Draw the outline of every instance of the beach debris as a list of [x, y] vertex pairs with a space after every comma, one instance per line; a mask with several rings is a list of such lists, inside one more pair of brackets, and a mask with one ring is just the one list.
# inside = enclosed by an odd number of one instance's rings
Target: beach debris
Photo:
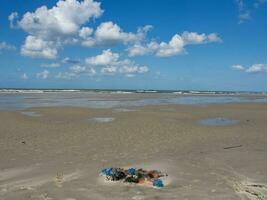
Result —
[[57, 187], [62, 187], [63, 179], [63, 173], [58, 173], [57, 171], [57, 174], [55, 178], [55, 183]]
[[238, 145], [234, 146], [224, 147], [224, 149], [230, 149], [242, 147], [244, 145]]
[[244, 195], [249, 199], [252, 200], [266, 200], [267, 198], [266, 194], [267, 190], [267, 186], [263, 184], [253, 183], [241, 182], [237, 182], [234, 184], [234, 188], [237, 193]]
[[125, 168], [120, 168], [108, 167], [110, 168], [106, 168], [102, 169], [100, 175], [104, 177], [105, 177], [106, 180], [111, 181], [120, 181], [126, 183], [131, 183], [135, 184], [152, 186], [156, 188], [161, 188], [165, 187], [163, 182], [160, 178], [168, 176], [168, 175], [161, 172], [162, 171], [154, 170], [145, 170], [141, 168], [139, 169], [133, 168], [123, 169]]

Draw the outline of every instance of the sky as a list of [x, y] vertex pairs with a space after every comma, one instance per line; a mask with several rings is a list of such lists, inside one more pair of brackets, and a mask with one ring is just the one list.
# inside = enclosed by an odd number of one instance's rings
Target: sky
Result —
[[267, 91], [267, 0], [226, 0], [222, 1], [208, 0], [199, 1], [193, 0], [128, 0], [36, 0], [32, 1], [2, 0], [0, 11], [0, 88], [52, 88], [109, 89], [150, 89], [173, 90], [210, 90], [233, 91]]

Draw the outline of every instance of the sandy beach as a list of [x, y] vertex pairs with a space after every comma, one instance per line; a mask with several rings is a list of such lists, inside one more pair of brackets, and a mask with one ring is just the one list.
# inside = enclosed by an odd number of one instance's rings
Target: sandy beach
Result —
[[[99, 109], [76, 107], [39, 107], [13, 111], [0, 111], [0, 199], [7, 200], [19, 199], [23, 200], [34, 199], [91, 200], [114, 199], [204, 199], [250, 199], [261, 200], [267, 198], [267, 122], [267, 104], [253, 103], [238, 103], [240, 104], [195, 105], [158, 105], [120, 109]], [[102, 168], [111, 166], [118, 167], [132, 166], [159, 169], [169, 174], [165, 188], [159, 190], [135, 185], [115, 184], [104, 183], [99, 177], [99, 173]], [[226, 125], [206, 125], [199, 123], [201, 119], [223, 118], [237, 120], [238, 123]]]

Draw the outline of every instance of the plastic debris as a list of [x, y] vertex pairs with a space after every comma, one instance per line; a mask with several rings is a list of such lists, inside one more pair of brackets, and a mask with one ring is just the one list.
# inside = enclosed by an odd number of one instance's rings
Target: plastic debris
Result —
[[155, 187], [159, 187], [160, 188], [164, 187], [163, 181], [160, 179], [155, 179], [153, 182], [153, 186]]
[[134, 168], [129, 168], [128, 170], [128, 174], [133, 175], [135, 175], [136, 169]]
[[101, 171], [100, 175], [105, 177], [107, 181], [120, 181], [126, 183], [130, 183], [148, 185], [158, 188], [160, 188], [164, 187], [163, 181], [159, 178], [168, 176], [168, 175], [156, 170], [145, 170], [141, 168], [140, 169], [132, 168], [125, 169], [121, 168], [117, 168], [109, 167], [110, 168], [105, 168]]

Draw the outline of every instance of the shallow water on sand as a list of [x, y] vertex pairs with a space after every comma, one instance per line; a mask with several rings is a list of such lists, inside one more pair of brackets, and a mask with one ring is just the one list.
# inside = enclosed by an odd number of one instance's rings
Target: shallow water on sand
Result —
[[239, 123], [239, 120], [237, 120], [225, 118], [217, 117], [219, 118], [214, 118], [202, 119], [198, 121], [199, 124], [207, 126], [227, 126], [237, 124]]
[[179, 95], [169, 93], [161, 94], [103, 94], [88, 92], [79, 92], [81, 93], [73, 92], [57, 92], [52, 93], [39, 93], [27, 94], [29, 93], [21, 94], [0, 94], [0, 110], [15, 110], [36, 107], [64, 106], [75, 106], [79, 107], [100, 108], [124, 108], [149, 105], [165, 105], [169, 104], [192, 105], [203, 105], [207, 104], [228, 103], [238, 103], [257, 102], [255, 103], [267, 102], [267, 95], [259, 95], [255, 96], [251, 95], [244, 96], [234, 95]]
[[111, 117], [97, 117], [89, 119], [89, 121], [100, 123], [106, 123], [111, 122], [115, 120], [115, 118]]
[[31, 111], [27, 112], [29, 111], [25, 112], [21, 112], [21, 114], [31, 117], [40, 117], [41, 115], [41, 114], [34, 112], [29, 112]]

